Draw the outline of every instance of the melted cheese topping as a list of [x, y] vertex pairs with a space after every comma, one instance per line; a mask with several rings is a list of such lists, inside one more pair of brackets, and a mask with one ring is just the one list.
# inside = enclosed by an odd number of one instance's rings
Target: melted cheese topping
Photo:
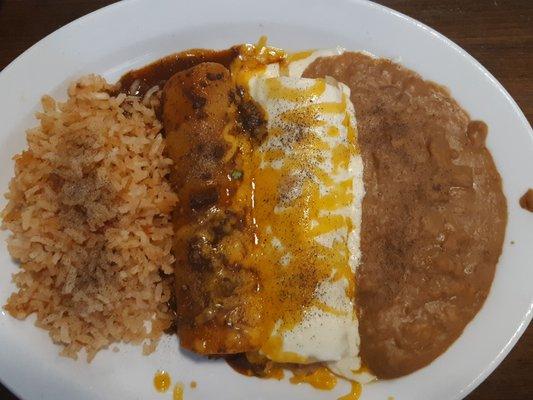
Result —
[[[349, 238], [358, 224], [354, 188], [355, 177], [360, 178], [361, 162], [355, 142], [355, 117], [350, 106], [348, 89], [336, 82], [323, 79], [304, 79], [297, 77], [269, 77], [253, 81], [250, 91], [255, 101], [262, 105], [268, 116], [268, 138], [259, 148], [255, 177], [255, 192], [257, 197], [256, 222], [263, 231], [258, 236], [265, 238], [259, 258], [268, 253], [268, 264], [257, 260], [263, 270], [272, 270], [283, 276], [262, 280], [267, 284], [279, 285], [279, 281], [285, 281], [283, 287], [271, 287], [270, 291], [276, 298], [273, 307], [275, 318], [270, 337], [262, 347], [262, 352], [274, 361], [305, 363], [320, 361], [339, 360], [351, 352], [349, 342], [358, 340], [352, 300], [355, 294], [355, 265], [350, 265]], [[331, 126], [339, 131], [335, 137], [326, 134]]]
[[166, 392], [169, 388], [171, 384], [171, 379], [169, 374], [165, 371], [157, 371], [155, 375], [154, 374], [153, 382], [155, 389], [159, 392]]
[[184, 394], [184, 388], [183, 384], [179, 383], [175, 385], [173, 392], [173, 400], [183, 400]]
[[294, 384], [306, 383], [309, 384], [315, 388], [322, 390], [332, 390], [337, 384], [337, 377], [333, 374], [327, 369], [322, 367], [315, 370], [311, 373], [305, 374], [296, 374], [290, 378], [290, 382]]
[[261, 333], [256, 339], [262, 353], [272, 360], [281, 363], [300, 363], [327, 362], [332, 372], [354, 379], [360, 379], [359, 338], [357, 320], [354, 309], [355, 286], [355, 271], [360, 259], [360, 245], [361, 202], [364, 194], [362, 178], [363, 167], [357, 141], [355, 116], [348, 87], [332, 79], [305, 79], [300, 77], [304, 69], [316, 58], [333, 52], [306, 52], [288, 56], [279, 50], [268, 50], [252, 46], [231, 66], [236, 85], [246, 87], [255, 102], [262, 106], [266, 114], [268, 135], [258, 147], [246, 140], [234, 138], [243, 170], [243, 181], [235, 196], [233, 207], [245, 211], [252, 231], [243, 265], [257, 272], [260, 277], [261, 286], [256, 304], [249, 305], [261, 316]]
[[356, 382], [352, 382], [351, 385], [351, 391], [347, 394], [343, 396], [342, 396], [337, 400], [359, 400], [360, 397], [362, 392], [362, 388], [360, 383]]
[[344, 48], [340, 47], [333, 49], [310, 50], [289, 54], [285, 59], [281, 66], [282, 75], [288, 76], [301, 77], [306, 68], [319, 57], [326, 57], [340, 55], [344, 53]]

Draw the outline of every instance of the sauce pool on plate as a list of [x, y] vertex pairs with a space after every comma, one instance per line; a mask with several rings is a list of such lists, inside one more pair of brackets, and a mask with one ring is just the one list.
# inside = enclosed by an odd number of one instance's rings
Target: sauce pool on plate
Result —
[[179, 383], [177, 383], [174, 388], [173, 393], [173, 400], [183, 400], [184, 390], [183, 384]]
[[162, 393], [168, 391], [171, 385], [171, 378], [168, 372], [161, 370], [162, 371], [157, 371], [155, 375], [154, 374], [153, 383], [154, 387], [157, 391]]
[[520, 197], [519, 203], [522, 208], [527, 211], [533, 212], [533, 189], [528, 189], [521, 198]]

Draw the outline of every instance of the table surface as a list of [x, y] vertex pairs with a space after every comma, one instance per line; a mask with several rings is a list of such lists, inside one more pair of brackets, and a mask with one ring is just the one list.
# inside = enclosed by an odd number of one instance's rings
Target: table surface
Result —
[[[533, 117], [533, 0], [382, 0], [378, 2], [404, 13], [434, 28], [460, 45], [484, 65], [506, 88], [524, 112], [531, 124]], [[0, 0], [0, 71], [22, 52], [51, 32], [79, 17], [113, 2], [108, 0]], [[467, 400], [520, 400], [533, 399], [533, 326], [530, 326], [513, 350], [491, 376], [469, 396]], [[0, 398], [7, 400], [17, 399], [0, 385]]]

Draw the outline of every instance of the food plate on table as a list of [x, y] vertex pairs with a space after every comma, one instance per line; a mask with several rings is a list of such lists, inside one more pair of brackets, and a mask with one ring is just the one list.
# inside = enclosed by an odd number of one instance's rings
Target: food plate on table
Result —
[[173, 2], [132, 1], [109, 6], [65, 26], [28, 50], [0, 73], [0, 97], [4, 118], [2, 190], [7, 196], [2, 216], [6, 246], [2, 246], [0, 342], [5, 354], [0, 361], [0, 380], [22, 398], [225, 398], [458, 399], [465, 396], [496, 368], [531, 320], [532, 214], [527, 212], [533, 167], [533, 134], [527, 120], [505, 90], [479, 63], [450, 41], [420, 23], [379, 5], [361, 1], [263, 3], [205, 1], [185, 8]]

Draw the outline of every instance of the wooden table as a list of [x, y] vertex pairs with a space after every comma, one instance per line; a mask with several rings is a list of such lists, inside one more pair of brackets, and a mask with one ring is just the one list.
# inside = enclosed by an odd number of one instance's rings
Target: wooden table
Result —
[[[530, 123], [533, 121], [533, 0], [383, 0], [378, 2], [411, 16], [434, 28], [453, 40], [475, 57], [504, 85], [523, 110]], [[72, 20], [113, 2], [106, 0], [0, 0], [0, 70], [37, 41]], [[533, 400], [533, 327], [530, 326], [517, 345], [494, 373], [469, 396], [467, 400]], [[11, 400], [17, 399], [0, 385], [0, 399]]]

